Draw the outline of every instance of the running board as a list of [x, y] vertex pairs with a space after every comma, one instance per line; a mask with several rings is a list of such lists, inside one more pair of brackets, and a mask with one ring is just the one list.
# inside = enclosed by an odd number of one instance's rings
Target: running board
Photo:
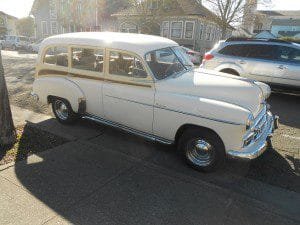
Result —
[[85, 115], [81, 118], [93, 121], [97, 123], [98, 123], [114, 127], [115, 128], [125, 131], [128, 133], [139, 136], [146, 139], [151, 141], [156, 142], [163, 144], [170, 145], [174, 144], [174, 142], [160, 137], [143, 132], [136, 130], [120, 124], [95, 116], [91, 115]]

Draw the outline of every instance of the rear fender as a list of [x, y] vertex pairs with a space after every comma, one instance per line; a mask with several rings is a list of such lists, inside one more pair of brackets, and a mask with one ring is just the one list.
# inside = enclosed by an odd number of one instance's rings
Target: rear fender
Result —
[[214, 70], [219, 71], [221, 71], [227, 69], [235, 70], [239, 74], [241, 75], [244, 74], [243, 70], [239, 65], [232, 63], [222, 63], [222, 64], [215, 68]]
[[85, 96], [83, 92], [78, 85], [69, 80], [64, 77], [39, 77], [34, 81], [33, 88], [33, 92], [38, 96], [40, 101], [44, 104], [48, 104], [51, 102], [48, 102], [49, 96], [54, 96], [62, 98], [68, 100], [74, 112], [77, 113], [80, 111], [80, 113], [86, 109], [82, 109], [82, 106], [85, 101]]

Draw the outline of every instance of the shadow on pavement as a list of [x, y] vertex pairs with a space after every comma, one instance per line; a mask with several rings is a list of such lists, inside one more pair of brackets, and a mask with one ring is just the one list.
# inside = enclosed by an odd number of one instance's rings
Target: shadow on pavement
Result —
[[[238, 192], [254, 198], [265, 194], [273, 201], [281, 201], [276, 195], [276, 191], [268, 193], [269, 189], [265, 189], [264, 184], [284, 188], [300, 194], [299, 175], [299, 160], [278, 153], [277, 149], [270, 149], [258, 159], [248, 162], [229, 160], [224, 169], [210, 174], [201, 173], [190, 168], [185, 164], [173, 146], [167, 146], [156, 144], [112, 128], [99, 125], [85, 121], [80, 122], [74, 126], [62, 126], [54, 120], [48, 120], [36, 125], [58, 134], [66, 134], [74, 138], [72, 142], [67, 143], [49, 151], [39, 153], [15, 165], [14, 171], [19, 182], [33, 195], [59, 215], [65, 218], [67, 222], [82, 224], [106, 223], [111, 224], [199, 224], [199, 220], [206, 224], [260, 224], [263, 220], [265, 224], [294, 224], [289, 220], [285, 220], [275, 214], [271, 214], [252, 205], [243, 205], [228, 193], [216, 192], [208, 186], [211, 184], [223, 187], [231, 193]], [[281, 122], [295, 127], [299, 127], [296, 115], [292, 117], [281, 110], [300, 111], [295, 103], [292, 109], [288, 107], [288, 102], [295, 101], [299, 98], [275, 94], [270, 100], [274, 110], [282, 117]], [[294, 212], [297, 211], [297, 207], [289, 201], [281, 203]]]

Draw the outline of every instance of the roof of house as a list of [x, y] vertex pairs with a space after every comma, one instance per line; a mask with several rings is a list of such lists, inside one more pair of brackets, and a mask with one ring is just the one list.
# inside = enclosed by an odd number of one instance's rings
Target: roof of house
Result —
[[280, 10], [260, 10], [257, 12], [271, 16], [286, 16], [295, 17], [293, 16], [299, 17], [300, 15], [300, 10], [290, 10], [286, 11]]
[[299, 26], [300, 28], [300, 19], [275, 19], [273, 20], [271, 25], [274, 26]]
[[4, 15], [11, 19], [19, 19], [17, 18], [2, 11], [0, 11], [0, 14]]
[[[213, 13], [201, 4], [200, 4], [195, 0], [177, 0], [178, 3], [182, 10], [185, 16], [186, 15], [196, 15], [204, 17], [210, 17], [211, 19], [215, 19], [219, 18]], [[142, 14], [140, 10], [139, 12], [139, 9], [135, 7], [129, 7], [119, 12], [114, 14], [113, 16], [117, 16], [136, 15], [140, 15]]]
[[151, 51], [163, 48], [174, 46], [178, 46], [177, 43], [169, 39], [158, 36], [147, 35], [141, 34], [123, 33], [111, 32], [81, 32], [77, 33], [70, 33], [53, 36], [46, 39], [41, 43], [41, 49], [50, 45], [85, 45], [89, 45], [97, 47], [118, 49], [133, 52], [141, 56], [143, 56], [147, 53]]
[[40, 2], [40, 0], [34, 0], [33, 3], [30, 13], [31, 14], [35, 15], [34, 14], [35, 12], [38, 8], [38, 6]]
[[276, 39], [276, 36], [271, 33], [271, 32], [267, 30], [264, 30], [260, 32], [255, 35], [254, 34], [254, 38], [259, 38], [272, 39]]

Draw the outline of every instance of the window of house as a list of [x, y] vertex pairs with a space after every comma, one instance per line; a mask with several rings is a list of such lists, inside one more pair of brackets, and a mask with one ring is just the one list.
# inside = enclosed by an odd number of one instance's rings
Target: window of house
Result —
[[81, 15], [82, 9], [82, 3], [80, 0], [77, 5], [77, 11], [78, 15]]
[[178, 39], [182, 37], [183, 26], [183, 22], [181, 21], [177, 22], [172, 22], [171, 25], [171, 38], [178, 38]]
[[104, 57], [104, 51], [101, 49], [80, 48], [79, 48], [72, 48], [72, 68], [77, 69], [91, 71], [103, 73]]
[[206, 40], [210, 40], [211, 38], [211, 28], [212, 27], [208, 26], [206, 28]]
[[61, 5], [60, 3], [61, 7], [61, 11], [63, 11], [64, 12], [67, 7], [66, 8], [67, 0], [61, 0]]
[[121, 23], [120, 30], [121, 32], [126, 33], [138, 33], [138, 29], [136, 25], [131, 23], [123, 23], [122, 25]]
[[202, 41], [203, 37], [204, 29], [204, 25], [202, 24], [200, 24], [199, 27], [199, 39], [201, 39]]
[[132, 55], [120, 52], [115, 51], [111, 51], [110, 53], [109, 62], [109, 73], [113, 75], [123, 76], [125, 77], [129, 77], [146, 78], [147, 74], [141, 61], [136, 57]]
[[162, 36], [164, 37], [168, 37], [169, 35], [169, 22], [168, 21], [164, 21], [162, 25]]
[[50, 1], [49, 3], [50, 19], [57, 19], [57, 10], [55, 1]]
[[185, 24], [185, 35], [184, 35], [186, 39], [193, 39], [194, 31], [194, 24], [196, 24], [192, 21], [186, 21]]
[[57, 34], [57, 22], [53, 21], [51, 23], [51, 34]]
[[148, 8], [151, 9], [158, 9], [158, 3], [159, 5], [158, 0], [148, 0]]
[[68, 48], [66, 47], [61, 46], [57, 47], [54, 47], [48, 48], [45, 54], [44, 59], [44, 63], [47, 64], [55, 65], [60, 66], [68, 67]]
[[47, 21], [42, 21], [41, 23], [42, 33], [44, 36], [47, 35], [48, 35], [48, 30]]

